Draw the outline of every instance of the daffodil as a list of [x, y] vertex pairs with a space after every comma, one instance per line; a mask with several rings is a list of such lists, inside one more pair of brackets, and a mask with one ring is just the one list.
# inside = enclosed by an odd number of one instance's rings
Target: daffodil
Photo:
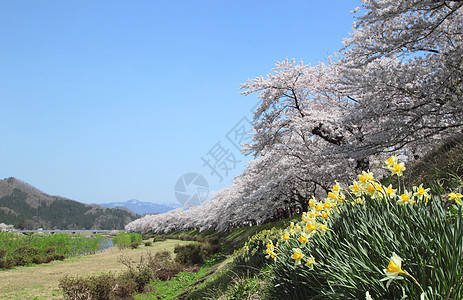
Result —
[[313, 198], [311, 198], [308, 203], [311, 208], [315, 207], [316, 203], [316, 200]]
[[266, 248], [266, 249], [265, 253], [268, 254], [269, 254], [269, 253], [274, 251], [274, 245], [271, 243], [267, 243]]
[[381, 281], [388, 280], [387, 285], [386, 283], [386, 288], [388, 288], [393, 279], [403, 279], [403, 277], [399, 275], [404, 275], [411, 279], [414, 283], [418, 285], [421, 290], [421, 286], [419, 283], [411, 274], [406, 271], [402, 269], [402, 259], [395, 253], [393, 253], [387, 268], [383, 270], [386, 276], [386, 277], [380, 280]]
[[353, 200], [353, 201], [358, 204], [363, 204], [364, 202], [364, 197], [360, 197]]
[[400, 279], [404, 278], [398, 275], [407, 274], [402, 269], [402, 259], [395, 253], [393, 253], [387, 268], [387, 269], [382, 270], [385, 272], [386, 277], [382, 279], [381, 280], [381, 281], [388, 280], [386, 287], [390, 286], [391, 281], [395, 279]]
[[338, 182], [335, 182], [335, 185], [333, 185], [332, 192], [336, 193], [340, 192], [341, 188]]
[[297, 248], [293, 248], [293, 253], [292, 257], [295, 261], [295, 265], [297, 265], [301, 264], [301, 260], [304, 256], [304, 255], [301, 250], [302, 249]]
[[275, 250], [275, 246], [273, 244], [271, 240], [266, 244], [266, 250], [264, 252], [266, 255], [267, 253], [266, 258], [271, 258], [276, 260], [277, 254], [273, 251]]
[[366, 188], [370, 182], [374, 179], [373, 174], [374, 173], [362, 171], [362, 174], [358, 175], [359, 183], [359, 185], [363, 187], [364, 188]]
[[367, 291], [365, 296], [365, 300], [373, 300], [373, 299], [370, 294], [369, 291]]
[[390, 166], [394, 166], [393, 165], [398, 163], [398, 159], [397, 156], [392, 156], [390, 157], [385, 161], [386, 165]]
[[307, 258], [306, 263], [311, 270], [313, 269], [315, 262], [315, 258], [312, 256], [311, 256]]
[[302, 221], [304, 222], [308, 222], [310, 220], [309, 213], [307, 212], [303, 212], [302, 215]]
[[285, 233], [284, 233], [281, 238], [282, 240], [286, 241], [290, 239], [290, 237]]
[[322, 232], [323, 233], [327, 231], [328, 229], [328, 228], [325, 224], [321, 224], [318, 226], [318, 230]]
[[370, 195], [368, 196], [373, 197], [376, 192], [376, 189], [373, 184], [369, 184], [366, 188], [366, 191], [367, 195]]
[[375, 199], [383, 199], [384, 197], [384, 188], [381, 184], [377, 183], [373, 184], [375, 185], [376, 193], [374, 193], [372, 198]]
[[401, 274], [405, 274], [401, 267], [402, 267], [402, 260], [397, 254], [393, 253], [393, 256], [392, 256], [388, 265], [387, 269], [383, 269], [386, 274], [386, 276], [394, 278]]
[[312, 222], [308, 222], [305, 226], [307, 231], [311, 232], [317, 229], [317, 225], [313, 220]]
[[421, 200], [425, 199], [429, 199], [430, 197], [429, 193], [427, 193], [431, 190], [429, 188], [427, 189], [423, 188], [422, 184], [418, 187], [415, 186], [413, 187], [414, 193], [413, 195], [418, 199]]
[[415, 202], [412, 193], [405, 190], [403, 194], [401, 195], [399, 201], [398, 199], [397, 204], [414, 204]]
[[394, 198], [396, 195], [397, 190], [396, 190], [392, 188], [392, 184], [390, 184], [385, 190], [385, 194], [390, 198]]
[[403, 171], [406, 169], [404, 163], [402, 162], [398, 163], [396, 163], [391, 166], [388, 166], [387, 169], [391, 171], [391, 175], [396, 175], [401, 176], [403, 175]]
[[310, 219], [314, 219], [318, 214], [314, 212], [309, 212], [308, 216], [309, 216]]
[[308, 239], [306, 235], [304, 234], [303, 234], [299, 237], [298, 241], [301, 243], [306, 244], [308, 241]]
[[463, 195], [459, 193], [455, 193], [453, 192], [449, 194], [448, 197], [449, 200], [454, 201], [459, 205], [462, 205], [462, 201]]
[[329, 192], [328, 195], [328, 199], [331, 199], [337, 202], [338, 200], [338, 194], [333, 192]]
[[351, 186], [348, 187], [352, 190], [352, 192], [357, 193], [359, 192], [359, 186], [358, 184], [354, 182], [355, 183]]

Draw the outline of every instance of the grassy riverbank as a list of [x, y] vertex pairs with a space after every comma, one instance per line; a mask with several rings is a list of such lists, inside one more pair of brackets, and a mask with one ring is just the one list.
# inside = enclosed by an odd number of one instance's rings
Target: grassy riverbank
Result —
[[34, 234], [25, 236], [18, 233], [0, 232], [0, 269], [10, 269], [16, 266], [26, 266], [32, 264], [37, 264], [48, 263], [55, 260], [61, 260], [71, 257], [86, 254], [91, 254], [95, 253], [101, 249], [107, 249], [110, 245], [109, 240], [100, 235], [93, 236], [77, 235], [72, 235], [64, 233], [48, 234]]
[[55, 261], [48, 264], [25, 267], [20, 267], [10, 270], [0, 271], [0, 299], [62, 299], [61, 293], [58, 289], [59, 280], [66, 275], [76, 276], [77, 275], [93, 275], [108, 272], [119, 272], [125, 270], [126, 266], [119, 262], [121, 257], [136, 261], [143, 255], [150, 251], [154, 252], [167, 251], [173, 253], [175, 245], [193, 243], [188, 241], [166, 240], [167, 241], [157, 242], [149, 247], [142, 246], [136, 249], [129, 249], [119, 250], [115, 246], [104, 252], [91, 255], [76, 257], [60, 261]]

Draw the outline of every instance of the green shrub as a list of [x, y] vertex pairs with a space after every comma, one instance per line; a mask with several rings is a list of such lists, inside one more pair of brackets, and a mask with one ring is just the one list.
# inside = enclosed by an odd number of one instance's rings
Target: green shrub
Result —
[[154, 238], [153, 237], [153, 242], [161, 242], [166, 240], [166, 238], [162, 236], [158, 236]]
[[141, 245], [142, 240], [142, 236], [140, 234], [136, 233], [130, 233], [120, 232], [119, 234], [113, 237], [113, 243], [120, 249], [128, 248], [132, 248], [134, 249]]
[[68, 299], [93, 299], [97, 300], [118, 299], [131, 299], [133, 294], [136, 292], [136, 285], [131, 278], [127, 278], [123, 276], [117, 276], [111, 273], [104, 274], [85, 277], [81, 277], [83, 278], [66, 276], [61, 280], [60, 279], [59, 287], [62, 291], [65, 298]]
[[34, 262], [35, 263], [40, 263], [40, 259], [38, 257], [38, 251], [37, 249], [25, 244], [23, 244], [16, 249], [12, 256], [15, 265], [18, 266], [23, 266], [28, 265]]
[[210, 237], [204, 240], [206, 241], [203, 244], [204, 257], [208, 257], [214, 254], [219, 253], [222, 251], [221, 243], [220, 242], [219, 238], [215, 237]]
[[[418, 300], [422, 291], [411, 279], [395, 280], [387, 289], [385, 282], [379, 281], [386, 276], [384, 271], [387, 267], [393, 252], [397, 253], [403, 260], [402, 268], [414, 276], [426, 292], [428, 299], [463, 299], [463, 286], [460, 281], [463, 274], [463, 265], [461, 261], [463, 254], [463, 222], [461, 207], [458, 218], [454, 221], [447, 217], [441, 199], [435, 198], [427, 204], [423, 202], [412, 205], [397, 205], [384, 201], [366, 199], [365, 205], [345, 205], [338, 216], [333, 216], [328, 227], [332, 229], [324, 235], [316, 235], [304, 248], [296, 241], [281, 242], [279, 246], [281, 253], [275, 263], [270, 265], [273, 272], [273, 286], [270, 290], [272, 298], [299, 299], [364, 299], [367, 290], [374, 299], [401, 299], [405, 296]], [[300, 248], [314, 256], [315, 262], [313, 271], [306, 265], [295, 265], [292, 248]]]
[[190, 265], [199, 264], [203, 263], [204, 259], [203, 250], [203, 246], [200, 244], [190, 244], [186, 245], [177, 245], [174, 249], [174, 253], [176, 253], [175, 261], [178, 263], [182, 264], [186, 264]]
[[165, 281], [170, 279], [177, 274], [184, 270], [184, 266], [174, 262], [171, 258], [169, 252], [161, 252], [157, 253], [153, 256], [149, 251], [144, 257], [143, 255], [138, 263], [134, 263], [128, 259], [121, 258], [121, 263], [127, 266], [127, 270], [119, 275], [108, 273], [99, 275], [83, 277], [73, 277], [67, 276], [60, 280], [59, 287], [66, 299], [132, 299], [134, 294], [143, 292], [149, 283], [154, 280], [160, 280]]

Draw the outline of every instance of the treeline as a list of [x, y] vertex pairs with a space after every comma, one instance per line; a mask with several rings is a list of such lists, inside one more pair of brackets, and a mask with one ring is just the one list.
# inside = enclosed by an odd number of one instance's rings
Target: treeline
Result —
[[19, 189], [15, 188], [11, 194], [0, 198], [0, 220], [5, 223], [14, 225], [15, 228], [22, 229], [35, 229], [39, 228], [50, 229], [109, 229], [122, 229], [129, 222], [136, 218], [127, 211], [116, 209], [100, 208], [83, 204], [78, 202], [57, 197], [52, 202], [43, 200], [38, 201], [38, 207], [34, 207], [29, 205], [26, 200], [29, 194]]

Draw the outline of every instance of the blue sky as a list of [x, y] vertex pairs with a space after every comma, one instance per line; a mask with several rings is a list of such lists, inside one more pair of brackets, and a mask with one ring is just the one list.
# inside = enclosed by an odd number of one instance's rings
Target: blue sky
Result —
[[[0, 178], [16, 177], [39, 188], [48, 194], [59, 195], [86, 203], [101, 203], [133, 199], [162, 203], [175, 202], [174, 185], [184, 173], [194, 172], [205, 176], [212, 193], [228, 185], [243, 170], [245, 159], [227, 137], [227, 133], [252, 119], [251, 109], [257, 102], [256, 95], [240, 96], [239, 84], [249, 79], [270, 73], [276, 61], [293, 58], [315, 65], [340, 48], [342, 40], [350, 32], [354, 17], [349, 12], [362, 3], [357, 0], [307, 1], [118, 1], [0, 0]], [[232, 167], [228, 158], [228, 174], [221, 170], [222, 179], [203, 163], [203, 159], [210, 160], [217, 149], [226, 151], [226, 157], [241, 161]]]

